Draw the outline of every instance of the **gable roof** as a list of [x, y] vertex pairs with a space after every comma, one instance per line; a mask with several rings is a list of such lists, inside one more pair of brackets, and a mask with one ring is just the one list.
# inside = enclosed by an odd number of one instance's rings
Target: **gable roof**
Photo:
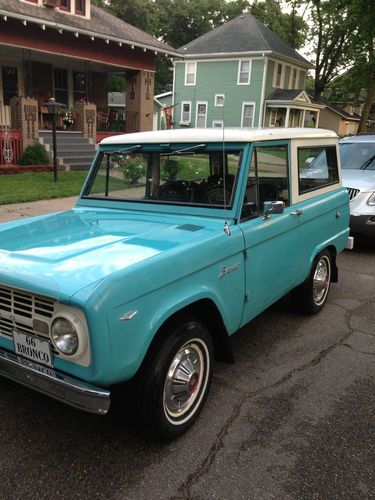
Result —
[[311, 99], [316, 102], [323, 104], [332, 111], [347, 120], [351, 120], [358, 121], [360, 120], [360, 116], [356, 113], [350, 114], [340, 107], [335, 105], [332, 103], [326, 98], [322, 96], [316, 97], [312, 97], [314, 96], [310, 95]]
[[293, 61], [306, 67], [313, 67], [308, 61], [286, 43], [276, 34], [250, 14], [246, 13], [239, 16], [185, 45], [179, 49], [184, 56], [207, 56], [231, 54], [252, 53], [263, 53], [274, 54]]
[[160, 41], [155, 39], [151, 35], [132, 25], [110, 14], [101, 8], [91, 5], [91, 14], [90, 19], [81, 16], [68, 14], [54, 8], [46, 8], [42, 6], [13, 0], [0, 0], [0, 15], [36, 23], [43, 24], [47, 27], [69, 31], [77, 31], [80, 33], [104, 38], [129, 45], [134, 45], [143, 48], [150, 49], [164, 53], [177, 56], [179, 55], [178, 51]]
[[305, 90], [301, 89], [277, 89], [265, 100], [270, 101], [303, 101], [311, 103], [311, 100]]

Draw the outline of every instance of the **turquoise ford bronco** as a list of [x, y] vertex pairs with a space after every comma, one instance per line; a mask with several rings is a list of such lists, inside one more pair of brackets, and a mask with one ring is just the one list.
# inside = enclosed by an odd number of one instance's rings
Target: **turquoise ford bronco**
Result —
[[[108, 411], [114, 386], [123, 387], [129, 407], [146, 429], [168, 440], [180, 435], [193, 424], [204, 404], [210, 387], [214, 359], [232, 362], [230, 336], [286, 293], [292, 293], [301, 313], [318, 313], [326, 302], [331, 282], [337, 281], [336, 257], [348, 244], [349, 200], [346, 189], [342, 188], [336, 134], [325, 129], [200, 129], [155, 131], [110, 137], [101, 142], [77, 204], [72, 210], [0, 224], [0, 374], [82, 410], [102, 414]], [[320, 167], [317, 176], [309, 166], [318, 155]]]

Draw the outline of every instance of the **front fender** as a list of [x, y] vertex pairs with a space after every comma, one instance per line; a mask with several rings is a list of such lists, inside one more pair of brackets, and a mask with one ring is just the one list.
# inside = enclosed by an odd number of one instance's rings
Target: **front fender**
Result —
[[[244, 306], [244, 300], [245, 278], [242, 253], [203, 270], [185, 277], [184, 279], [173, 282], [138, 298], [133, 301], [115, 307], [107, 311], [112, 355], [112, 384], [127, 380], [134, 376], [142, 362], [154, 337], [165, 322], [172, 316], [188, 306], [204, 299], [209, 300], [217, 307], [228, 333], [232, 334], [239, 328]], [[135, 313], [130, 320], [122, 319], [129, 313]], [[234, 270], [226, 273], [222, 273], [222, 268]]]

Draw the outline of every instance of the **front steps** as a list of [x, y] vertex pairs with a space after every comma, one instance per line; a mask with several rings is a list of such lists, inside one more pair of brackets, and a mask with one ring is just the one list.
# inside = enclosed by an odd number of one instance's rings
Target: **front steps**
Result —
[[[76, 171], [81, 170], [88, 170], [90, 166], [96, 150], [95, 145], [91, 143], [88, 138], [83, 137], [81, 132], [63, 131], [56, 131], [57, 156], [60, 170], [61, 169]], [[53, 149], [52, 140], [52, 130], [39, 130], [39, 142], [45, 145], [47, 151], [52, 158]]]

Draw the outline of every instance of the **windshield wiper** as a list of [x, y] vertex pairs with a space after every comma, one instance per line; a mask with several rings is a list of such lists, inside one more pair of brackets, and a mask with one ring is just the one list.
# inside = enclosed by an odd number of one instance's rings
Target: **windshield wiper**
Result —
[[361, 167], [359, 168], [362, 170], [366, 170], [369, 165], [373, 162], [375, 158], [375, 154], [373, 155], [365, 161]]
[[183, 153], [185, 154], [191, 152], [189, 153], [193, 153], [197, 151], [196, 150], [202, 149], [206, 147], [206, 144], [201, 144], [193, 146], [177, 150], [172, 150], [166, 153], [161, 153], [160, 156], [166, 156], [177, 155]]
[[135, 146], [130, 146], [130, 147], [118, 150], [103, 151], [105, 152], [103, 153], [109, 155], [116, 154], [122, 154], [129, 151], [133, 151], [133, 150], [142, 148], [142, 145], [133, 145]]

